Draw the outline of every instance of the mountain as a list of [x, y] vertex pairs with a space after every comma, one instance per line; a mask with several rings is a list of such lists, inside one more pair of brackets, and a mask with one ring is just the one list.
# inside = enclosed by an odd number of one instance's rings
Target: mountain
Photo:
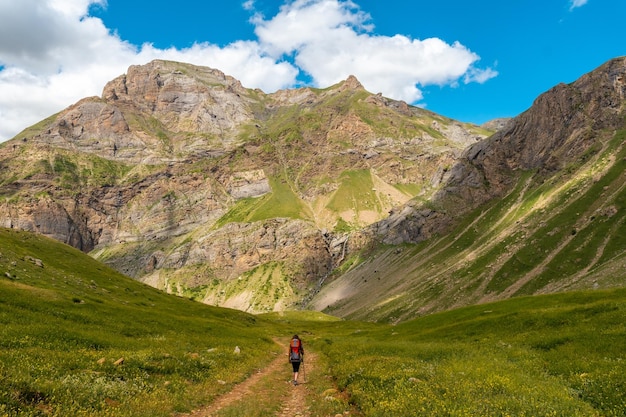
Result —
[[362, 231], [409, 202], [426, 202], [441, 188], [464, 149], [493, 133], [477, 126], [461, 123], [365, 90], [354, 76], [326, 89], [301, 88], [268, 94], [243, 87], [238, 81], [214, 69], [173, 62], [154, 61], [146, 65], [129, 67], [127, 73], [106, 84], [101, 97], [88, 97], [18, 134], [14, 139], [0, 145], [0, 226], [38, 232], [87, 252], [121, 272], [158, 288], [213, 304], [255, 312], [301, 307], [325, 278], [370, 241]]
[[538, 97], [529, 109], [514, 119], [494, 123], [495, 133], [367, 92], [354, 77], [325, 89], [302, 88], [269, 94], [244, 88], [238, 81], [214, 69], [163, 61], [130, 67], [127, 73], [105, 85], [102, 97], [87, 98], [30, 128], [0, 146], [0, 225], [39, 232], [70, 244], [130, 276], [158, 288], [208, 303], [255, 312], [307, 307], [342, 317], [393, 322], [451, 308], [529, 294], [624, 286], [626, 255], [624, 232], [626, 107], [626, 58], [615, 58], [571, 84], [560, 84]]
[[411, 201], [384, 219], [369, 226], [364, 234], [372, 242], [368, 253], [363, 251], [344, 263], [343, 270], [325, 285], [313, 300], [312, 306], [340, 316], [393, 322], [439, 310], [517, 296], [580, 289], [623, 287], [626, 282], [626, 243], [624, 231], [626, 216], [626, 57], [612, 60], [570, 84], [560, 84], [538, 97], [531, 107], [489, 138], [469, 146], [451, 168], [446, 181], [428, 202]]

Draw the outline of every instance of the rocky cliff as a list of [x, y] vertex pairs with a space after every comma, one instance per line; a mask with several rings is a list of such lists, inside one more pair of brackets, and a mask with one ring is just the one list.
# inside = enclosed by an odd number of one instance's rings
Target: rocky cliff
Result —
[[599, 147], [604, 134], [613, 132], [624, 127], [626, 84], [626, 58], [616, 58], [572, 83], [558, 85], [538, 97], [530, 108], [519, 116], [500, 125], [500, 129], [488, 139], [470, 145], [450, 169], [445, 183], [433, 197], [427, 208], [415, 201], [392, 213], [390, 217], [372, 225], [372, 230], [388, 243], [419, 242], [448, 227], [458, 218], [484, 203], [503, 196], [516, 186], [523, 172], [536, 171], [536, 181], [541, 182], [576, 162], [592, 149]]
[[157, 60], [146, 65], [129, 67], [128, 72], [105, 85], [102, 96], [86, 98], [30, 128], [0, 146], [0, 226], [36, 231], [86, 251], [126, 274], [165, 290], [217, 304], [255, 312], [293, 307], [346, 258], [350, 244], [357, 249], [362, 243], [352, 233], [383, 219], [409, 201], [425, 201], [447, 181], [451, 168], [466, 147], [488, 137], [489, 131], [367, 92], [354, 77], [326, 89], [301, 88], [268, 94], [244, 88], [238, 81], [214, 69]]
[[362, 236], [375, 242], [399, 245], [390, 248], [373, 244], [363, 261], [353, 263], [325, 285], [312, 301], [311, 306], [344, 317], [394, 322], [439, 310], [519, 296], [577, 289], [593, 290], [626, 286], [626, 244], [623, 233], [626, 217], [626, 57], [612, 60], [570, 84], [560, 84], [538, 97], [530, 108], [487, 139], [470, 145], [447, 171], [446, 180], [427, 203], [414, 200], [393, 210], [390, 216], [365, 228]]

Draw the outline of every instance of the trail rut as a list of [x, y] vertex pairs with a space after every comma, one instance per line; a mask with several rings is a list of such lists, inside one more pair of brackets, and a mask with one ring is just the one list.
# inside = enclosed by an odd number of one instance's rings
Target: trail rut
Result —
[[[245, 380], [237, 385], [230, 391], [218, 397], [209, 405], [188, 414], [179, 414], [178, 417], [217, 417], [219, 412], [245, 398], [255, 397], [260, 402], [280, 402], [280, 410], [275, 415], [279, 417], [314, 417], [307, 408], [307, 398], [314, 394], [309, 391], [305, 378], [306, 373], [314, 370], [317, 363], [317, 355], [313, 352], [307, 351], [305, 367], [301, 369], [298, 386], [294, 386], [291, 382], [291, 367], [287, 361], [286, 355], [278, 355], [269, 365], [253, 374]], [[288, 389], [284, 389], [286, 384]]]

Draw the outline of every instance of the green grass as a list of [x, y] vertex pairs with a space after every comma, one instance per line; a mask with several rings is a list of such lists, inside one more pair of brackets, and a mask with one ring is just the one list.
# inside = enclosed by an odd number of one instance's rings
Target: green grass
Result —
[[356, 171], [346, 171], [342, 173], [339, 179], [340, 184], [338, 189], [334, 194], [327, 206], [330, 209], [337, 212], [342, 212], [348, 210], [355, 210], [356, 212], [364, 210], [370, 210], [381, 211], [379, 206], [370, 171], [368, 170], [360, 170]]
[[251, 222], [260, 221], [275, 218], [307, 219], [313, 217], [305, 205], [302, 201], [294, 192], [287, 181], [277, 178], [269, 178], [271, 189], [271, 193], [258, 197], [243, 198], [237, 201], [229, 211], [216, 222], [216, 227], [222, 227], [228, 223], [237, 222]]
[[[265, 321], [241, 312], [206, 306], [183, 298], [170, 296], [122, 276], [72, 248], [30, 234], [1, 229], [0, 236], [0, 366], [0, 415], [30, 416], [43, 415], [169, 416], [175, 411], [188, 411], [245, 377], [250, 370], [267, 362], [267, 352], [277, 349], [267, 332], [272, 328]], [[124, 357], [124, 364], [116, 366], [112, 363]], [[235, 346], [240, 346], [241, 354], [234, 354]], [[32, 259], [41, 261], [43, 267], [37, 266]]]
[[505, 302], [476, 306], [428, 316], [393, 327], [387, 326], [331, 338], [321, 347], [331, 359], [333, 372], [341, 388], [348, 390], [366, 416], [412, 416], [416, 415], [475, 416], [626, 416], [626, 366], [624, 359], [626, 348], [626, 290], [602, 292], [587, 292], [513, 299]]
[[253, 216], [249, 220], [256, 221], [279, 217], [283, 217], [295, 219], [310, 218], [310, 214], [306, 207], [290, 186], [288, 182], [279, 178], [269, 178], [272, 191], [268, 199], [263, 201], [256, 209]]
[[[0, 416], [168, 416], [198, 408], [266, 364], [283, 351], [272, 340], [296, 333], [301, 335], [309, 349], [319, 354], [316, 370], [307, 376], [307, 389], [313, 393], [308, 407], [314, 415], [336, 415], [352, 408], [364, 416], [625, 416], [626, 404], [626, 290], [587, 291], [527, 297], [457, 309], [391, 325], [342, 320], [317, 312], [288, 312], [254, 315], [205, 305], [163, 293], [125, 277], [68, 246], [28, 233], [0, 228]], [[275, 394], [249, 398], [221, 411], [222, 416], [273, 415], [287, 394], [286, 385], [267, 378], [259, 386]]]
[[213, 294], [211, 305], [225, 305], [229, 301], [243, 294], [247, 295], [250, 312], [262, 312], [273, 311], [277, 305], [282, 308], [294, 308], [300, 298], [296, 296], [298, 291], [292, 279], [293, 272], [283, 263], [274, 261], [262, 264], [246, 272], [237, 278], [229, 280], [216, 280], [209, 288], [208, 294]]

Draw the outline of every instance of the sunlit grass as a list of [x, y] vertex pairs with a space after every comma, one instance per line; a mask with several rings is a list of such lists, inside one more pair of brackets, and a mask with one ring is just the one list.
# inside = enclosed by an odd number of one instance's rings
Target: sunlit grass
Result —
[[350, 392], [352, 398], [367, 416], [403, 416], [426, 415], [469, 416], [588, 416], [597, 415], [612, 416], [625, 415], [626, 399], [624, 392], [626, 369], [624, 354], [626, 350], [626, 290], [616, 290], [608, 292], [578, 293], [516, 299], [501, 303], [472, 307], [429, 316], [396, 326], [354, 333], [330, 339], [322, 347], [331, 360], [332, 369], [340, 387]]
[[312, 215], [303, 203], [294, 192], [287, 182], [280, 179], [269, 178], [271, 192], [259, 197], [253, 197], [243, 198], [237, 201], [229, 211], [217, 221], [216, 226], [221, 227], [228, 223], [235, 222], [248, 222], [261, 221], [273, 218], [307, 219]]
[[[28, 233], [0, 229], [0, 416], [169, 416], [204, 406], [285, 352], [274, 342], [298, 333], [310, 351], [319, 354], [315, 369], [303, 368], [309, 393], [306, 408], [314, 415], [334, 415], [346, 412], [368, 416], [625, 416], [626, 406], [626, 290], [576, 292], [520, 298], [429, 315], [394, 326], [342, 320], [317, 312], [276, 312], [256, 316], [208, 306], [183, 298], [170, 296], [122, 276], [71, 248]], [[257, 389], [271, 394], [247, 397], [223, 409], [220, 415], [275, 415], [289, 396], [289, 368], [285, 362], [285, 375], [266, 376]]]
[[363, 210], [373, 210], [377, 208], [377, 201], [370, 170], [359, 170], [357, 171], [345, 171], [340, 178], [340, 186], [327, 206], [337, 212], [352, 210], [358, 211]]
[[219, 309], [168, 295], [122, 276], [72, 248], [31, 234], [1, 229], [0, 234], [0, 364], [0, 415], [20, 416], [39, 415], [45, 410], [46, 415], [169, 416], [175, 411], [188, 411], [245, 378], [249, 371], [268, 362], [267, 352], [277, 351], [270, 335], [275, 326], [263, 320], [234, 310]]

